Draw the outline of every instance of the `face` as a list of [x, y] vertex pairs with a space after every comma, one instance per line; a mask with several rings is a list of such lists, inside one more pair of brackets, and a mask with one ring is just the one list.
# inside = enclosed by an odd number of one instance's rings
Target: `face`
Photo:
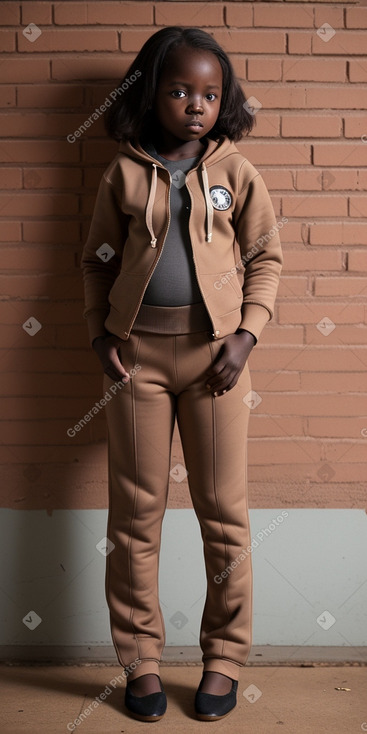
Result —
[[154, 111], [160, 133], [161, 141], [168, 146], [178, 146], [200, 140], [211, 130], [217, 120], [220, 108], [222, 91], [222, 71], [221, 66], [217, 58], [213, 53], [183, 46], [173, 50], [168, 56], [158, 84], [154, 107]]

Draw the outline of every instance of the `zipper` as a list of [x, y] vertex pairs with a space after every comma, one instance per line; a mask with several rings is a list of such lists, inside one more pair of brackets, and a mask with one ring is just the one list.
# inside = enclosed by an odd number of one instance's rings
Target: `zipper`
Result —
[[[212, 326], [212, 335], [215, 336], [214, 331], [214, 324], [212, 316], [208, 307], [205, 300], [200, 283], [198, 278], [195, 257], [194, 253], [194, 249], [192, 246], [192, 253], [195, 273], [196, 275], [196, 279], [205, 305], [209, 314]], [[186, 186], [187, 190], [188, 190], [191, 202], [190, 214], [191, 216], [192, 206], [192, 197], [191, 192], [188, 186]], [[187, 180], [191, 172], [192, 171], [190, 171], [187, 177]]]
[[155, 262], [152, 269], [148, 275], [147, 279], [144, 285], [144, 289], [137, 307], [129, 326], [127, 332], [125, 331], [125, 335], [129, 336], [134, 322], [139, 310], [144, 297], [145, 292], [151, 278], [156, 268], [162, 254], [164, 246], [168, 232], [171, 218], [170, 213], [170, 196], [172, 181], [170, 172], [162, 166], [158, 166], [163, 170], [167, 171], [169, 176], [170, 184], [168, 192], [168, 221], [166, 230], [163, 241], [161, 250], [158, 257]]

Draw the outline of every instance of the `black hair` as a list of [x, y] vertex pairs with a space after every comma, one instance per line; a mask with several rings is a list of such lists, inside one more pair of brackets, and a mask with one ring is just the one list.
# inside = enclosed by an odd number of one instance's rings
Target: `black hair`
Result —
[[223, 78], [221, 103], [218, 118], [208, 135], [213, 140], [225, 134], [231, 141], [239, 141], [244, 133], [248, 135], [255, 123], [254, 115], [250, 114], [246, 106], [246, 98], [236, 77], [229, 57], [211, 35], [198, 28], [186, 28], [178, 26], [169, 26], [154, 33], [145, 43], [127, 71], [125, 77], [120, 83], [120, 90], [105, 115], [105, 125], [108, 135], [116, 140], [133, 141], [152, 134], [156, 123], [152, 109], [161, 72], [169, 52], [178, 47], [199, 49], [215, 54], [221, 66]]

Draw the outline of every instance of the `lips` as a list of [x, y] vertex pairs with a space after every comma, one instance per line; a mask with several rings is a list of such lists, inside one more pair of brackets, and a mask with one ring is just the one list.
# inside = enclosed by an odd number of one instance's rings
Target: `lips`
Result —
[[198, 120], [196, 119], [192, 119], [194, 120], [190, 120], [185, 126], [190, 127], [203, 127], [202, 123]]

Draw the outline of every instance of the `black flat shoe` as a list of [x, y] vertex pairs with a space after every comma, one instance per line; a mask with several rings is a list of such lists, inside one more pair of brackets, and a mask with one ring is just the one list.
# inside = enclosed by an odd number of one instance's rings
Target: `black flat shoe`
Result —
[[161, 692], [156, 692], [142, 697], [133, 695], [130, 690], [130, 684], [126, 683], [125, 696], [125, 706], [136, 719], [147, 722], [151, 722], [160, 720], [166, 712], [167, 704], [166, 694], [163, 689], [162, 683], [159, 677]]
[[232, 680], [232, 687], [229, 693], [222, 695], [215, 695], [201, 692], [201, 688], [203, 681], [203, 676], [195, 696], [195, 711], [198, 719], [205, 721], [212, 721], [220, 719], [226, 716], [235, 708], [237, 701], [237, 695], [238, 681]]

